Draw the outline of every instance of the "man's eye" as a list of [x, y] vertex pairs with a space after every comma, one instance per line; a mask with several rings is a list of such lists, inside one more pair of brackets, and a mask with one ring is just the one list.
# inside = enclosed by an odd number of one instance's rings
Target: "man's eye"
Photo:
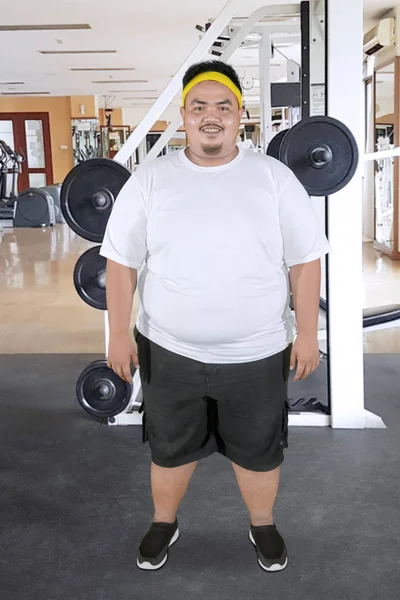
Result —
[[204, 107], [200, 106], [197, 107], [196, 106], [194, 110], [197, 112], [203, 111], [204, 109]]
[[224, 106], [223, 106], [219, 108], [221, 109], [219, 110], [224, 111], [228, 111], [228, 107]]

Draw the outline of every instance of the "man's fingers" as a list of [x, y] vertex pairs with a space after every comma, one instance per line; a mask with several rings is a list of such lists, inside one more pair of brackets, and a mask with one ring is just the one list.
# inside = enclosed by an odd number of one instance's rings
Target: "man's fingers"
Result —
[[128, 364], [123, 367], [123, 372], [125, 381], [132, 383], [132, 379], [131, 375], [130, 364]]
[[306, 366], [306, 363], [298, 361], [297, 364], [297, 371], [294, 380], [294, 382], [301, 380]]

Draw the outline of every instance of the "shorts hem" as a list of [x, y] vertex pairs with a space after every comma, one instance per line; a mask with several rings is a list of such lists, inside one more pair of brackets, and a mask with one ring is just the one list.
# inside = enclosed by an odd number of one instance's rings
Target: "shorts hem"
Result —
[[251, 461], [246, 461], [239, 458], [231, 455], [227, 452], [223, 452], [219, 449], [219, 453], [227, 458], [234, 463], [246, 470], [257, 472], [268, 472], [274, 470], [280, 466], [284, 461], [284, 456], [283, 454], [276, 460], [267, 465], [262, 465], [260, 461], [255, 464], [251, 464], [250, 465]]
[[174, 468], [182, 466], [207, 458], [217, 452], [218, 452], [216, 448], [215, 450], [209, 451], [205, 453], [197, 453], [187, 456], [185, 456], [179, 459], [171, 460], [160, 460], [152, 456], [152, 462], [158, 466], [165, 468]]

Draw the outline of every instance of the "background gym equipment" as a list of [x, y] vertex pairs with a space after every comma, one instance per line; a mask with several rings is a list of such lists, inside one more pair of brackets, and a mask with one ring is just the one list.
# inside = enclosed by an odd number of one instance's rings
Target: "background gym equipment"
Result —
[[53, 196], [43, 188], [29, 188], [19, 194], [15, 202], [13, 225], [15, 227], [31, 227], [54, 226], [56, 222], [56, 211], [60, 210], [54, 204]]
[[[18, 176], [20, 172], [21, 166], [25, 159], [22, 153], [20, 154], [15, 152], [2, 140], [0, 140], [0, 220], [9, 220], [13, 219], [14, 213], [14, 207], [18, 192]], [[12, 164], [12, 182], [9, 196], [7, 196], [7, 184], [10, 161]]]
[[75, 266], [74, 273], [74, 284], [77, 292], [84, 302], [96, 309], [103, 310], [107, 310], [106, 299], [106, 258], [102, 257], [99, 253], [101, 246], [96, 246], [91, 248], [81, 255]]
[[344, 124], [333, 118], [324, 116], [319, 116], [302, 120], [289, 130], [280, 132], [272, 139], [266, 153], [276, 158], [288, 166], [294, 173], [311, 196], [327, 196], [335, 193], [343, 188], [352, 178], [357, 168], [359, 159], [357, 145], [352, 133]]
[[80, 236], [90, 241], [98, 243], [102, 241], [108, 220], [116, 198], [119, 192], [130, 177], [130, 172], [124, 166], [113, 160], [105, 158], [96, 158], [85, 161], [73, 168], [62, 184], [61, 195], [61, 208], [63, 216], [70, 227]]
[[283, 140], [289, 130], [290, 129], [285, 129], [280, 131], [272, 138], [272, 139], [268, 146], [267, 151], [267, 155], [268, 155], [278, 160], [280, 159], [279, 152], [280, 154], [280, 147]]

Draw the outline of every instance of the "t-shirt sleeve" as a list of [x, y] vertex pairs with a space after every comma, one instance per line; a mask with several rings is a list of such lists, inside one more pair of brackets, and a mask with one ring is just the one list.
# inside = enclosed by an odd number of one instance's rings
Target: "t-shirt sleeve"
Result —
[[[288, 268], [300, 264], [311, 262], [326, 255], [330, 250], [330, 245], [325, 235], [323, 223], [320, 222], [314, 203], [300, 182], [290, 169], [284, 166], [284, 171], [280, 171], [280, 182], [277, 186], [279, 205], [279, 216], [284, 248], [284, 262]], [[281, 178], [284, 173], [284, 179]]]
[[146, 185], [145, 185], [147, 177], [136, 171], [129, 179], [123, 187], [118, 195], [108, 221], [100, 252], [101, 255], [125, 266], [140, 270], [147, 256], [147, 248], [146, 244], [147, 230]]

